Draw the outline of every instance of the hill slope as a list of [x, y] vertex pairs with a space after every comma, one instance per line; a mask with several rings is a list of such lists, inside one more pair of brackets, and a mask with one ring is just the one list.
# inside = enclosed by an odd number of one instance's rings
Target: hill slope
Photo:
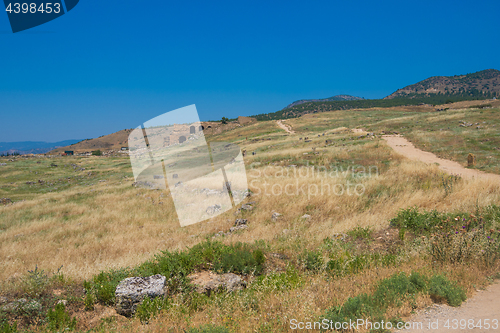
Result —
[[293, 107], [304, 103], [313, 102], [321, 102], [342, 101], [363, 100], [364, 100], [364, 98], [348, 95], [337, 95], [332, 97], [323, 99], [305, 99], [296, 101], [286, 106], [285, 109]]
[[391, 99], [404, 97], [411, 98], [425, 97], [434, 95], [461, 96], [484, 96], [485, 98], [500, 97], [500, 71], [493, 69], [489, 69], [466, 75], [444, 76], [437, 76], [426, 79], [398, 90], [384, 99]]

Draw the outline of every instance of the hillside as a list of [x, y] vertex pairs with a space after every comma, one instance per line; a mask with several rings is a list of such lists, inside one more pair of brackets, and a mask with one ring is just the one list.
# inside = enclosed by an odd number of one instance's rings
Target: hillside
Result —
[[58, 154], [62, 153], [67, 150], [71, 150], [77, 153], [89, 152], [95, 150], [104, 150], [121, 149], [121, 147], [127, 147], [128, 136], [133, 129], [126, 129], [118, 132], [107, 135], [104, 135], [98, 138], [92, 139], [87, 139], [74, 144], [73, 144], [55, 149], [49, 152], [49, 154]]
[[363, 100], [365, 98], [348, 95], [337, 95], [332, 97], [323, 99], [305, 99], [296, 101], [286, 106], [285, 109], [293, 107], [304, 103], [313, 102], [321, 102], [342, 101]]
[[[3, 262], [0, 278], [0, 332], [80, 332], [163, 332], [208, 333], [291, 332], [294, 318], [340, 322], [356, 317], [358, 309], [369, 309], [360, 315], [396, 323], [410, 322], [412, 314], [437, 302], [457, 306], [490, 283], [500, 270], [500, 182], [443, 173], [439, 165], [407, 159], [390, 147], [382, 134], [399, 132], [416, 147], [467, 167], [468, 153], [474, 153], [477, 163], [468, 170], [500, 174], [499, 100], [452, 103], [440, 113], [429, 105], [325, 112], [283, 121], [294, 133], [284, 130], [274, 121], [253, 122], [244, 127], [232, 122], [233, 128], [210, 135], [209, 142], [230, 142], [247, 151], [245, 162], [250, 197], [223, 214], [212, 214], [208, 220], [181, 228], [173, 193], [168, 189], [150, 190], [137, 185], [128, 155], [107, 156], [0, 157], [0, 251]], [[135, 316], [125, 317], [115, 292], [120, 282], [129, 277], [149, 277], [160, 273], [168, 293], [137, 305]], [[207, 200], [224, 198], [220, 182], [201, 181], [198, 187], [179, 183], [191, 196], [201, 188], [206, 198], [189, 205], [193, 209], [211, 207]], [[216, 281], [229, 276], [236, 283], [223, 285]]]
[[404, 97], [409, 98], [430, 97], [434, 95], [459, 96], [473, 96], [489, 98], [496, 97], [500, 97], [500, 70], [489, 69], [465, 75], [445, 76], [437, 76], [426, 79], [398, 90], [384, 99], [391, 99]]
[[[63, 147], [58, 148], [51, 151], [48, 153], [54, 155], [63, 153], [69, 150], [73, 151], [78, 154], [85, 153], [89, 153], [96, 150], [109, 151], [117, 151], [124, 147], [128, 147], [128, 136], [134, 129], [126, 129], [118, 132], [107, 135], [104, 135], [98, 138], [84, 140], [80, 142]], [[223, 124], [220, 122], [216, 122], [210, 121], [201, 123], [204, 128], [204, 135], [217, 135], [227, 131], [232, 130], [238, 127], [249, 125], [255, 122], [254, 118], [240, 116], [237, 120], [228, 122], [227, 124]]]

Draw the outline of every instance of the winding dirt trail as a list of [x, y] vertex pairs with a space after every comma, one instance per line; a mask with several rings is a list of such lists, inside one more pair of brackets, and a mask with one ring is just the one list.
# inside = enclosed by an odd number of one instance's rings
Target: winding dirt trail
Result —
[[295, 133], [291, 127], [292, 126], [283, 123], [282, 120], [277, 120], [277, 125], [282, 129], [286, 131], [287, 133], [291, 134], [295, 134]]
[[[500, 283], [496, 283], [489, 286], [483, 291], [478, 291], [475, 296], [469, 299], [458, 308], [454, 308], [447, 305], [436, 304], [426, 309], [420, 311], [409, 320], [407, 322], [408, 327], [413, 327], [395, 332], [408, 333], [418, 332], [441, 333], [450, 332], [463, 333], [470, 332], [479, 333], [500, 332]], [[423, 323], [419, 327], [417, 323]], [[472, 319], [474, 323], [472, 326]]]
[[413, 144], [403, 137], [398, 135], [386, 135], [381, 137], [387, 142], [389, 146], [402, 155], [410, 159], [417, 160], [430, 164], [435, 163], [439, 164], [439, 168], [444, 171], [454, 175], [459, 175], [464, 178], [467, 179], [477, 178], [488, 179], [492, 181], [500, 182], [500, 175], [488, 173], [473, 169], [468, 169], [456, 162], [440, 158], [432, 153], [421, 150], [413, 146]]
[[[455, 308], [445, 305], [436, 304], [429, 308], [420, 311], [409, 319], [407, 323], [422, 323], [422, 326], [414, 326], [410, 329], [401, 330], [395, 332], [430, 332], [437, 333], [454, 332], [459, 333], [472, 332], [476, 333], [485, 332], [500, 332], [500, 283], [491, 284], [485, 291], [479, 291], [459, 307]], [[500, 182], [500, 175], [487, 173], [472, 169], [468, 169], [456, 162], [440, 158], [430, 152], [426, 152], [414, 147], [414, 145], [403, 137], [398, 135], [387, 135], [382, 137], [388, 144], [392, 148], [397, 152], [410, 159], [417, 160], [427, 163], [438, 163], [440, 169], [451, 174], [459, 175], [466, 179], [480, 178], [492, 181]], [[473, 320], [475, 324], [468, 328], [469, 320]], [[488, 329], [485, 325], [485, 321], [490, 324]], [[475, 327], [478, 323], [482, 323], [481, 327]], [[431, 327], [429, 323], [433, 323]]]

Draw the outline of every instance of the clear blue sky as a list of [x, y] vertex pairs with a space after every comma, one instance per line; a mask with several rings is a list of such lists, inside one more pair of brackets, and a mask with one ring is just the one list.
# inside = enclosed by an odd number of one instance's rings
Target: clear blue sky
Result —
[[195, 103], [202, 120], [273, 112], [298, 99], [329, 97], [338, 94], [349, 94], [369, 98], [381, 98], [400, 88], [431, 76], [463, 74], [490, 68], [500, 69], [500, 1], [297, 1], [153, 1], [81, 0], [77, 7], [58, 19], [28, 31], [12, 34], [6, 13], [0, 13], [1, 64], [0, 87], [0, 141], [50, 141], [91, 138], [136, 126], [162, 113]]

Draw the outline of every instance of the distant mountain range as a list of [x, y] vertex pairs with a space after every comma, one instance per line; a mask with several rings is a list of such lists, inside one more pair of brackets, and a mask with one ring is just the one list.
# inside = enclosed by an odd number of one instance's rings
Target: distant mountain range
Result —
[[430, 97], [434, 95], [459, 96], [467, 96], [476, 95], [478, 97], [484, 96], [490, 98], [500, 96], [500, 71], [495, 69], [489, 69], [470, 74], [450, 76], [434, 76], [414, 84], [410, 85], [398, 90], [384, 99], [405, 98], [415, 98]]
[[285, 107], [285, 109], [287, 108], [294, 107], [294, 106], [309, 102], [320, 102], [341, 101], [345, 101], [360, 100], [364, 100], [364, 98], [348, 95], [337, 95], [329, 98], [319, 99], [305, 99], [296, 101], [292, 103]]
[[500, 98], [500, 71], [495, 69], [488, 69], [478, 72], [464, 75], [446, 76], [435, 76], [405, 87], [396, 91], [390, 95], [382, 99], [364, 99], [347, 95], [341, 95], [326, 99], [320, 99], [300, 100], [292, 103], [282, 110], [272, 113], [260, 114], [252, 116], [258, 120], [268, 120], [292, 118], [299, 117], [305, 114], [341, 110], [381, 107], [379, 108], [423, 104], [438, 105], [467, 100], [483, 100], [487, 99]]
[[20, 142], [0, 142], [0, 154], [12, 154], [16, 153], [23, 154], [43, 154], [60, 147], [63, 147], [74, 144], [82, 140], [64, 140], [66, 141], [54, 142], [55, 143], [41, 142], [28, 141]]

